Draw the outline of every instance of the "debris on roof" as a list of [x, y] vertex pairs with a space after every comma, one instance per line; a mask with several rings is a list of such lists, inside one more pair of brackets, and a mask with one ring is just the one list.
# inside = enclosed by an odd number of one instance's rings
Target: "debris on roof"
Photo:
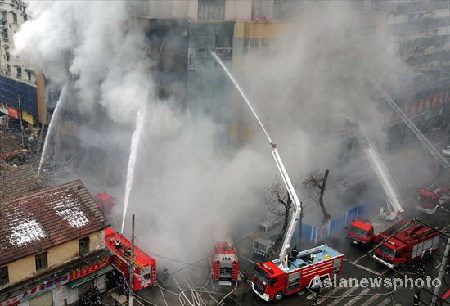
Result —
[[47, 237], [42, 227], [36, 220], [30, 219], [17, 219], [10, 223], [11, 236], [9, 236], [9, 240], [11, 244], [19, 247], [25, 244], [30, 243], [34, 241], [38, 241], [42, 238]]
[[83, 237], [106, 227], [106, 220], [99, 210], [94, 199], [85, 186], [79, 179], [56, 187], [42, 189], [36, 192], [8, 201], [0, 202], [0, 265], [25, 256], [37, 253], [66, 242]]

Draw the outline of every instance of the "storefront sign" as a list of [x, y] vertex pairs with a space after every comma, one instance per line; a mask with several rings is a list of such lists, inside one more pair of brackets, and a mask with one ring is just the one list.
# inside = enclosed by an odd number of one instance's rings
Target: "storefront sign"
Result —
[[84, 277], [97, 271], [108, 266], [110, 262], [110, 257], [104, 259], [87, 266], [81, 268], [65, 274], [62, 276], [49, 281], [44, 282], [37, 286], [28, 290], [24, 290], [21, 294], [2, 302], [0, 302], [0, 306], [11, 306], [16, 305], [21, 302], [42, 294], [50, 290], [52, 290], [58, 286], [67, 284], [70, 281], [78, 279]]
[[8, 106], [7, 108], [8, 110], [8, 115], [13, 118], [15, 119], [19, 119], [20, 117], [20, 111]]
[[110, 262], [110, 258], [109, 257], [107, 258], [95, 263], [88, 266], [83, 267], [74, 271], [70, 273], [70, 277], [69, 280], [71, 281], [84, 277], [101, 269], [107, 266]]
[[44, 282], [38, 286], [35, 287], [28, 290], [23, 291], [23, 293], [7, 300], [3, 302], [0, 302], [0, 306], [9, 306], [16, 305], [21, 302], [42, 294], [57, 287], [58, 285], [62, 285], [68, 282], [69, 274], [67, 274], [49, 281]]

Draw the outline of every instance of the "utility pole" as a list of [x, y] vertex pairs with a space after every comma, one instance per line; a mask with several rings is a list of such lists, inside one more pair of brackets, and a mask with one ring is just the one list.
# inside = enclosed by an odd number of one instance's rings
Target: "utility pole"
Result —
[[446, 271], [448, 260], [450, 249], [450, 237], [447, 237], [447, 244], [445, 249], [443, 258], [439, 271], [438, 277], [439, 281], [439, 285], [434, 288], [433, 297], [432, 295], [431, 305], [435, 305], [436, 304], [440, 289], [442, 285], [443, 279], [444, 276]]
[[301, 200], [300, 203], [301, 212], [299, 216], [298, 231], [299, 236], [298, 240], [298, 244], [299, 248], [301, 246], [302, 236], [302, 227], [303, 211], [303, 203]]
[[133, 306], [133, 297], [134, 291], [133, 293], [134, 277], [134, 240], [135, 232], [134, 234], [135, 226], [135, 216], [133, 213], [132, 218], [132, 226], [131, 247], [131, 251], [129, 263], [128, 268], [129, 275], [128, 296], [128, 306]]

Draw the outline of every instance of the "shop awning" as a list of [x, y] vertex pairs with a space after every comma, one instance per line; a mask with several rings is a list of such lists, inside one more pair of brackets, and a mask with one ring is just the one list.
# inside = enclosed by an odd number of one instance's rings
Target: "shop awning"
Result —
[[108, 266], [106, 267], [101, 269], [95, 272], [90, 274], [87, 276], [73, 281], [66, 284], [68, 286], [73, 289], [83, 284], [96, 278], [109, 272], [113, 270], [112, 266]]

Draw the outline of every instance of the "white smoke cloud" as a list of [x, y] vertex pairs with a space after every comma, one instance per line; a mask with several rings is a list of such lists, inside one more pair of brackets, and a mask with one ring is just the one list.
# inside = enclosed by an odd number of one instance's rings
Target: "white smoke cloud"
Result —
[[[146, 249], [168, 257], [190, 260], [206, 255], [213, 228], [218, 224], [232, 228], [236, 224], [249, 223], [251, 219], [265, 213], [264, 194], [278, 172], [270, 154], [270, 148], [255, 122], [247, 126], [256, 136], [230, 155], [218, 154], [215, 145], [217, 134], [228, 127], [215, 124], [206, 115], [193, 118], [188, 114], [182, 114], [173, 106], [178, 101], [166, 102], [157, 101], [148, 68], [150, 63], [144, 54], [145, 44], [142, 28], [129, 20], [126, 1], [91, 1], [30, 2], [31, 20], [25, 23], [15, 38], [16, 51], [20, 55], [42, 65], [48, 78], [61, 85], [74, 79], [79, 105], [84, 111], [89, 111], [101, 105], [114, 122], [133, 123], [137, 110], [147, 103], [147, 117], [138, 155], [137, 167], [128, 215], [137, 214], [137, 242]], [[355, 20], [351, 11], [328, 2], [319, 9], [309, 10], [284, 36], [274, 42], [275, 50], [262, 55], [258, 54], [245, 57], [240, 67], [234, 71], [250, 97], [274, 141], [279, 147], [281, 156], [293, 181], [299, 185], [312, 169], [330, 167], [332, 175], [336, 168], [344, 167], [338, 157], [342, 140], [333, 132], [342, 125], [341, 113], [356, 117], [366, 124], [378, 140], [384, 139], [380, 112], [376, 108], [372, 91], [360, 75], [369, 74], [381, 79], [390, 75], [391, 71], [401, 71], [402, 65], [392, 53], [383, 28], [375, 35], [364, 34], [364, 20]], [[111, 139], [118, 142], [117, 149], [128, 149], [129, 139], [117, 132], [124, 126], [112, 124], [90, 136], [94, 128], [81, 129], [84, 138], [99, 139]], [[249, 111], [239, 98], [232, 102], [238, 105], [232, 119], [253, 122]], [[119, 155], [109, 167], [126, 167], [127, 157]], [[113, 155], [114, 148], [108, 146], [109, 155]]]
[[145, 58], [145, 37], [139, 24], [133, 23], [128, 13], [128, 5], [126, 1], [116, 1], [107, 4], [100, 1], [50, 1], [48, 2], [30, 2], [29, 11], [32, 18], [24, 24], [14, 38], [16, 54], [44, 67], [44, 72], [49, 79], [57, 84], [62, 85], [75, 79], [74, 87], [80, 99], [78, 102], [81, 110], [88, 113], [92, 111], [94, 106], [98, 103], [104, 107], [112, 119], [118, 122], [132, 122], [137, 110], [147, 103], [151, 96], [153, 83], [149, 81], [149, 60]]

